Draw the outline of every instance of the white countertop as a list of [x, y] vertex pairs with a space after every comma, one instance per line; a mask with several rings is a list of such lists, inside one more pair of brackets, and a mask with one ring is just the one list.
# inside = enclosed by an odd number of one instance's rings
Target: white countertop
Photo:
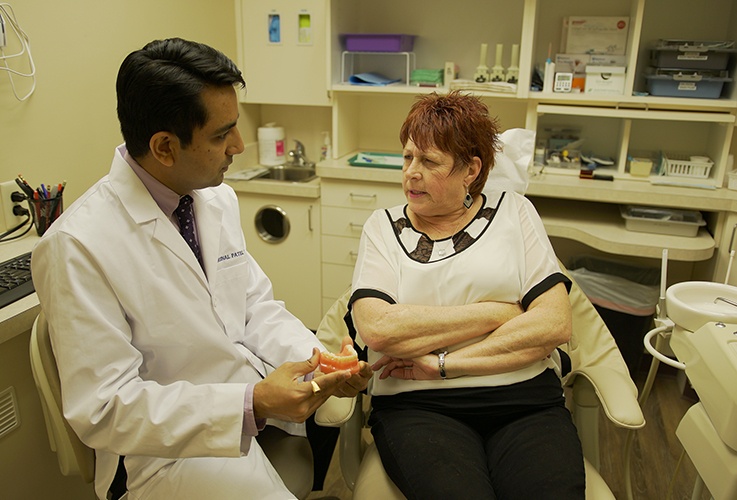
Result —
[[[711, 190], [688, 187], [653, 185], [645, 180], [616, 179], [611, 181], [581, 179], [577, 176], [543, 173], [530, 179], [526, 197], [540, 197], [622, 204], [638, 204], [709, 211], [737, 211], [737, 191], [722, 188]], [[401, 170], [397, 169], [349, 166], [348, 160], [355, 152], [337, 159], [325, 161], [317, 165], [317, 176], [324, 178], [394, 183], [401, 184], [402, 176]]]
[[[530, 179], [526, 196], [533, 201], [540, 213], [549, 235], [576, 240], [594, 248], [611, 253], [660, 258], [663, 248], [669, 248], [670, 259], [685, 261], [699, 261], [708, 259], [714, 254], [715, 242], [711, 235], [702, 227], [696, 237], [673, 236], [635, 232], [627, 230], [617, 208], [620, 204], [635, 204], [720, 212], [727, 211], [737, 211], [737, 192], [723, 188], [710, 190], [687, 187], [652, 185], [646, 181], [623, 179], [608, 181], [581, 179], [577, 176], [543, 173]], [[401, 184], [402, 174], [400, 169], [349, 166], [348, 160], [354, 153], [316, 165], [318, 176], [327, 179]]]
[[[33, 293], [0, 309], [0, 344], [24, 332], [29, 330], [40, 310], [39, 302], [36, 294]], [[0, 263], [17, 256], [32, 250], [39, 238], [36, 234], [33, 228], [27, 235], [17, 240], [0, 243]]]

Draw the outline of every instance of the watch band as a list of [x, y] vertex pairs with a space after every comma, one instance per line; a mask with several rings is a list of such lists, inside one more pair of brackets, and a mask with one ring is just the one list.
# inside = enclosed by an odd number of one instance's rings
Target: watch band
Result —
[[447, 351], [443, 351], [438, 354], [438, 361], [439, 373], [442, 379], [444, 380], [446, 379], [445, 362], [445, 356], [446, 356], [448, 352]]

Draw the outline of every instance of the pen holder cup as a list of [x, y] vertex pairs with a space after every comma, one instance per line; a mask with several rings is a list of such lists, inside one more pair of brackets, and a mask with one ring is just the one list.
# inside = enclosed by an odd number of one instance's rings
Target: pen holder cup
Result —
[[54, 221], [60, 216], [63, 211], [63, 196], [59, 196], [47, 199], [27, 199], [32, 218], [34, 224], [38, 235], [42, 236]]

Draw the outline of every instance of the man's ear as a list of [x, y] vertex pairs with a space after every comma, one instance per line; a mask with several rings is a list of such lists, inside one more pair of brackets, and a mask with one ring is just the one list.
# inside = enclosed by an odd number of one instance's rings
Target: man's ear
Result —
[[149, 147], [153, 158], [163, 165], [169, 167], [173, 166], [178, 155], [179, 140], [174, 134], [164, 131], [154, 133], [149, 142]]

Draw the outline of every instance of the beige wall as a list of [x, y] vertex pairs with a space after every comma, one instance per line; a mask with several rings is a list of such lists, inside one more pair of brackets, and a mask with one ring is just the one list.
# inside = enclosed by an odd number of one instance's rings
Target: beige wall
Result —
[[[115, 79], [119, 65], [127, 54], [153, 39], [177, 36], [213, 45], [236, 61], [236, 42], [233, 0], [130, 0], [122, 1], [100, 0], [10, 0], [20, 25], [29, 36], [37, 74], [36, 91], [26, 102], [15, 100], [6, 72], [0, 71], [0, 181], [7, 181], [22, 173], [31, 184], [68, 182], [65, 200], [67, 205], [108, 171], [114, 147], [122, 142], [115, 111]], [[258, 107], [252, 113], [242, 113], [241, 128], [246, 136], [253, 134], [248, 120], [257, 120]], [[15, 82], [21, 96], [28, 90], [28, 80], [15, 77]]]
[[[65, 200], [68, 204], [108, 171], [114, 147], [122, 141], [116, 116], [114, 84], [118, 68], [126, 54], [153, 39], [178, 36], [204, 42], [217, 48], [236, 60], [236, 44], [233, 0], [63, 0], [9, 0], [20, 25], [29, 36], [37, 73], [36, 91], [26, 102], [19, 102], [14, 98], [7, 74], [0, 70], [0, 181], [10, 181], [20, 172], [34, 185], [68, 180]], [[0, 345], [0, 391], [11, 385], [16, 390], [21, 425], [0, 440], [0, 497], [20, 500], [46, 498], [75, 500], [93, 498], [92, 488], [77, 477], [62, 478], [55, 456], [50, 450], [39, 402], [31, 376], [28, 358], [28, 331]], [[259, 118], [259, 107], [242, 106], [241, 130], [255, 139], [254, 125], [248, 122]], [[15, 82], [20, 96], [28, 92], [28, 81], [16, 77]], [[12, 44], [5, 53], [14, 53]]]

